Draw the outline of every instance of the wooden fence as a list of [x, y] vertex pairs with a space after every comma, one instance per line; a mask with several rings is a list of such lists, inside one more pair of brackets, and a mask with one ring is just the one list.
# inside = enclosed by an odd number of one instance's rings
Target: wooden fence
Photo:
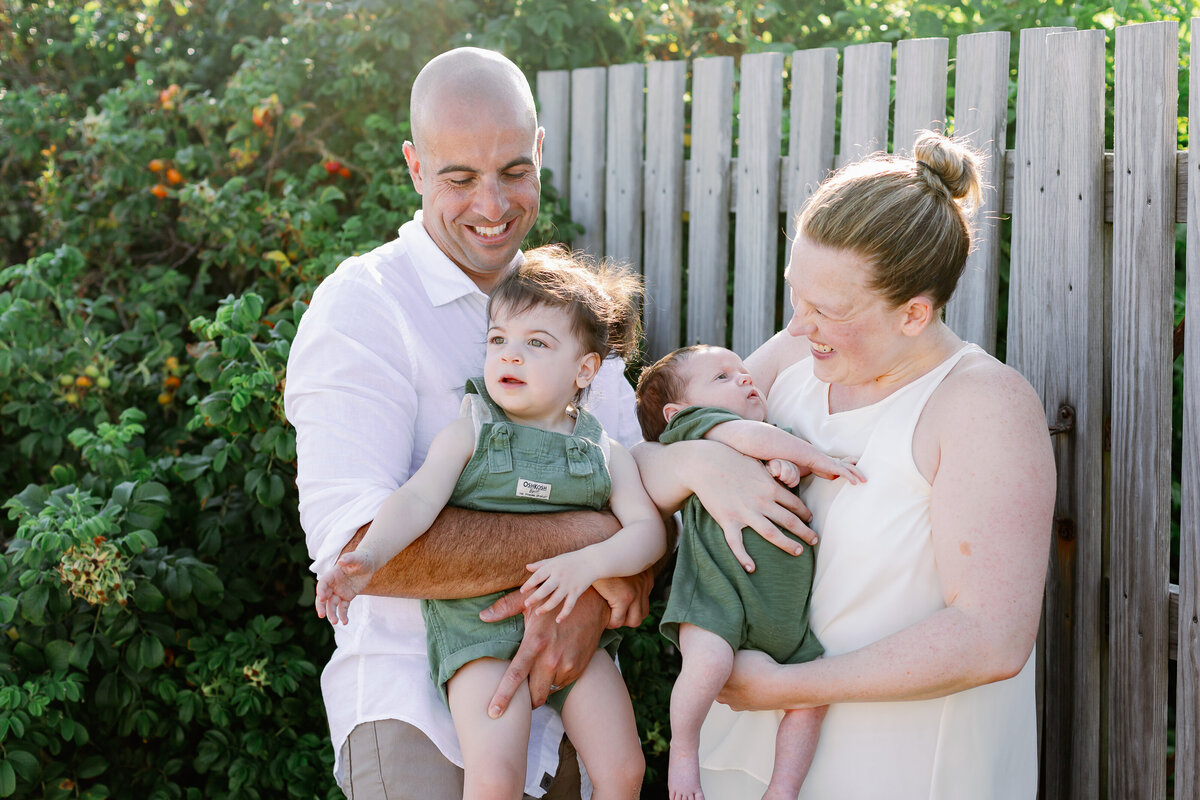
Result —
[[[917, 129], [946, 124], [990, 155], [979, 242], [946, 317], [958, 334], [994, 352], [1002, 236], [1009, 236], [1007, 360], [1027, 377], [1044, 400], [1058, 465], [1058, 495], [1039, 655], [1042, 798], [1164, 798], [1167, 784], [1169, 662], [1176, 659], [1174, 797], [1200, 798], [1200, 385], [1200, 324], [1186, 328], [1179, 584], [1170, 581], [1173, 306], [1176, 224], [1187, 223], [1186, 312], [1200, 321], [1200, 179], [1200, 155], [1177, 150], [1179, 23], [1167, 22], [1121, 27], [1114, 34], [1061, 28], [1024, 30], [1016, 43], [1004, 31], [964, 35], [956, 40], [954, 108], [947, 109], [949, 41], [939, 38], [854, 45], [840, 52], [831, 49], [746, 55], [736, 64], [726, 57], [540, 73], [536, 87], [546, 134], [544, 163], [585, 232], [574, 244], [594, 254], [629, 259], [645, 271], [648, 355], [655, 356], [683, 343], [728, 341], [743, 355], [770, 336], [788, 312], [780, 283], [791, 219], [828, 169], [877, 149], [905, 150]], [[1014, 147], [1008, 150], [1010, 51], [1018, 46]], [[1200, 61], [1191, 62], [1189, 124], [1200, 124]], [[1105, 90], [1106, 35], [1115, 35], [1115, 83], [1110, 97]], [[1106, 108], [1114, 109], [1114, 146], [1106, 152]], [[732, 328], [727, 338], [726, 307], [732, 297]]]

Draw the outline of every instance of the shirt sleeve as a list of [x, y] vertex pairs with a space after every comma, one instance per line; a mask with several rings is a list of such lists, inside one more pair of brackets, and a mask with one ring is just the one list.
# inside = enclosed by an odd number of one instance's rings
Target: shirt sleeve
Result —
[[289, 355], [285, 393], [285, 412], [297, 435], [297, 478], [300, 518], [314, 574], [327, 572], [357, 529], [373, 519], [386, 497], [410, 476], [417, 406], [411, 355], [404, 335], [403, 315], [368, 280], [339, 278], [336, 274], [320, 286], [302, 320]]
[[626, 364], [622, 359], [613, 356], [605, 360], [589, 392], [585, 405], [601, 423], [608, 435], [627, 449], [643, 441], [640, 425], [637, 420], [634, 390], [625, 375]]
[[742, 419], [737, 415], [724, 409], [714, 407], [692, 406], [677, 413], [668, 423], [658, 442], [664, 444], [701, 439], [714, 427], [725, 422]]

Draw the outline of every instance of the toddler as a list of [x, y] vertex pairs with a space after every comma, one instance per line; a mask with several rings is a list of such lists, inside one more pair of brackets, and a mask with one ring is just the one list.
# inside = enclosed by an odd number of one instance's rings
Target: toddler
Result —
[[[626, 356], [637, 343], [638, 278], [612, 266], [593, 267], [559, 246], [526, 251], [524, 262], [498, 282], [489, 300], [484, 376], [468, 381], [461, 417], [437, 434], [420, 469], [387, 499], [357, 548], [339, 558], [334, 572], [320, 577], [318, 590], [347, 602], [365, 587], [376, 570], [424, 532], [446, 504], [488, 511], [545, 512], [610, 508], [623, 527], [608, 540], [529, 565], [526, 606], [544, 614], [559, 607], [558, 620], [570, 613], [580, 595], [599, 579], [639, 574], [663, 554], [666, 541], [661, 517], [642, 487], [635, 463], [626, 450], [606, 436], [596, 418], [579, 406], [581, 397], [610, 351]], [[526, 683], [504, 714], [493, 718], [488, 703], [523, 635], [522, 617], [486, 625], [478, 616], [504, 592], [483, 597], [422, 602], [432, 677], [449, 706], [464, 756], [465, 798], [521, 798], [532, 710]], [[576, 683], [552, 693], [549, 702], [561, 711], [564, 726], [594, 784], [594, 798], [637, 798], [645, 769], [628, 692], [610, 654], [600, 648]]]

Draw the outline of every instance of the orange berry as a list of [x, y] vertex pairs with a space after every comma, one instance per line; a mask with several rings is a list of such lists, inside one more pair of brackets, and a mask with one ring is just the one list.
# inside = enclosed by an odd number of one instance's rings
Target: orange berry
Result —
[[166, 359], [165, 364], [166, 368], [172, 372], [178, 370], [179, 366], [179, 362], [178, 358], [174, 356], [171, 356]]
[[332, 174], [338, 173], [342, 166], [339, 161], [330, 159], [324, 162], [323, 166], [327, 173]]
[[158, 395], [157, 400], [158, 404], [165, 406], [171, 404], [173, 399], [173, 395], [167, 392], [163, 392]]
[[173, 168], [168, 169], [166, 175], [167, 179], [170, 184], [177, 184], [183, 181], [183, 176], [178, 170], [172, 167]]
[[349, 178], [351, 174], [350, 170], [344, 166], [339, 169], [338, 173], [341, 178]]
[[168, 375], [164, 381], [164, 386], [169, 390], [177, 389], [181, 385], [181, 381], [179, 377], [172, 375]]
[[168, 196], [169, 192], [166, 186], [160, 183], [152, 187], [150, 191], [156, 198], [162, 199]]
[[165, 163], [163, 159], [156, 158], [151, 160], [148, 165], [151, 172], [158, 173], [164, 169]]
[[93, 383], [92, 379], [84, 374], [75, 379], [75, 386], [84, 389], [91, 387]]

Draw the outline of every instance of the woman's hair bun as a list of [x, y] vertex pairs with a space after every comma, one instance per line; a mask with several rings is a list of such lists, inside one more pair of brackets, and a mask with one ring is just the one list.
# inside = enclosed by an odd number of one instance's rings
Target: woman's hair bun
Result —
[[947, 194], [953, 200], [961, 200], [970, 208], [977, 207], [981, 190], [980, 173], [980, 155], [967, 145], [932, 131], [923, 131], [916, 139], [913, 150], [919, 176], [930, 183], [932, 187]]

